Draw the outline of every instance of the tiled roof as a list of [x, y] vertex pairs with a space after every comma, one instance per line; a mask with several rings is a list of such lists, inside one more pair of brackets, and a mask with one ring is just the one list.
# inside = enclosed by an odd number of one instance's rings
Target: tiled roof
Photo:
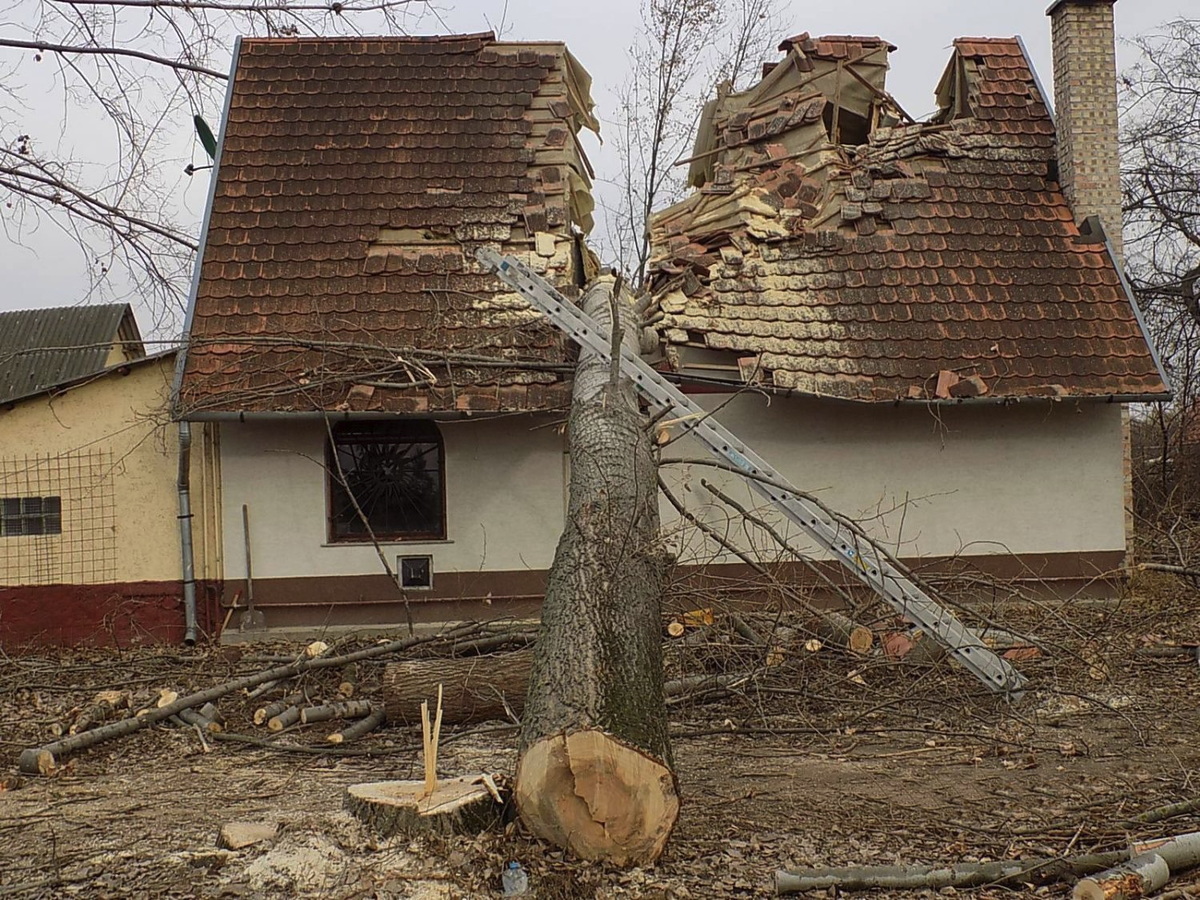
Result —
[[42, 392], [100, 372], [110, 363], [145, 356], [134, 314], [128, 304], [104, 304], [4, 312], [0, 312], [0, 404]]
[[433, 38], [321, 39], [244, 39], [237, 62], [178, 402], [180, 413], [337, 410], [425, 411], [505, 411], [564, 407], [570, 397], [561, 375], [520, 364], [569, 361], [564, 340], [519, 298], [476, 264], [473, 251], [483, 244], [521, 257], [564, 287], [579, 282], [579, 256], [570, 228], [591, 226], [589, 169], [574, 136], [582, 126], [594, 127], [587, 75], [561, 44], [503, 44], [487, 34]]
[[[1162, 395], [1168, 392], [1105, 245], [1082, 238], [1055, 178], [1054, 127], [1027, 60], [1016, 39], [962, 39], [939, 90], [942, 112], [930, 123], [905, 125], [885, 93], [875, 90], [875, 123], [866, 144], [833, 144], [828, 133], [837, 116], [830, 61], [802, 77], [790, 63], [776, 67], [760, 85], [706, 114], [714, 133], [698, 137], [697, 148], [719, 148], [696, 174], [699, 192], [653, 218], [652, 285], [662, 304], [668, 361], [681, 371], [701, 355], [707, 370], [743, 376], [780, 389], [861, 401], [922, 400], [986, 394], [997, 397]], [[843, 44], [852, 39], [829, 38], [814, 43]]]

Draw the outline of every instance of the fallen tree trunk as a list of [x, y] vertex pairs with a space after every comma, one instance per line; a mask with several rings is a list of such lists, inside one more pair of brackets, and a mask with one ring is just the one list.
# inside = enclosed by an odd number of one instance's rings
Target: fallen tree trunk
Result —
[[876, 866], [815, 868], [777, 871], [776, 890], [779, 894], [792, 893], [836, 887], [840, 890], [899, 889], [903, 890], [977, 887], [987, 885], [1046, 883], [1070, 876], [1082, 876], [1097, 872], [1129, 859], [1128, 849], [1069, 858], [1044, 858], [957, 864], [953, 866]]
[[440, 635], [419, 638], [413, 637], [378, 645], [338, 657], [325, 657], [301, 660], [265, 671], [245, 676], [181, 698], [148, 712], [38, 747], [24, 750], [17, 759], [20, 771], [29, 774], [50, 774], [65, 755], [126, 735], [178, 715], [180, 711], [215, 701], [230, 693], [259, 685], [268, 681], [293, 677], [311, 669], [323, 668], [376, 657], [468, 633], [477, 626], [464, 623]]
[[[582, 351], [576, 373], [568, 427], [571, 468], [567, 521], [550, 571], [522, 726], [514, 799], [522, 819], [535, 834], [585, 859], [603, 859], [619, 865], [647, 865], [660, 855], [678, 817], [679, 800], [672, 762], [663, 689], [661, 597], [665, 576], [665, 558], [660, 544], [656, 471], [648, 429], [631, 382], [594, 352]], [[627, 295], [611, 296], [615, 289], [601, 282], [587, 289], [582, 306], [589, 315], [608, 328], [618, 318], [614, 342], [638, 353], [638, 323]]]
[[[443, 685], [443, 721], [449, 724], [467, 724], [509, 718], [508, 710], [518, 717], [522, 714], [529, 686], [534, 650], [523, 650], [502, 654], [466, 659], [429, 659], [387, 664], [382, 678], [385, 707], [389, 721], [410, 725], [420, 723], [420, 703], [435, 695], [439, 685]], [[686, 676], [663, 683], [664, 697], [679, 699], [692, 694], [711, 694], [750, 677], [745, 673]]]
[[438, 685], [443, 685], [443, 721], [448, 724], [511, 718], [509, 714], [520, 716], [524, 710], [533, 659], [533, 650], [519, 650], [509, 653], [487, 656], [398, 662], [386, 665], [382, 679], [384, 706], [389, 721], [407, 724], [420, 723], [420, 704], [437, 694]]

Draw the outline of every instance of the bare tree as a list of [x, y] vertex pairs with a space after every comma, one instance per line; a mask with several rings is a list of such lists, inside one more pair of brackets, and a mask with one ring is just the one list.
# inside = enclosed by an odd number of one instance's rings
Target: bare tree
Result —
[[187, 292], [196, 245], [196, 223], [181, 203], [187, 176], [209, 164], [191, 130], [194, 115], [218, 124], [234, 35], [310, 35], [367, 31], [403, 32], [411, 19], [427, 9], [424, 0], [295, 0], [10, 0], [0, 39], [0, 222], [9, 241], [22, 242], [41, 226], [52, 225], [69, 235], [83, 254], [89, 276], [89, 296], [135, 299], [151, 312], [156, 327], [169, 329], [177, 323]]
[[1133, 42], [1141, 52], [1141, 61], [1123, 76], [1122, 107], [1122, 177], [1124, 196], [1126, 258], [1130, 277], [1172, 381], [1177, 400], [1171, 405], [1158, 404], [1147, 410], [1135, 431], [1135, 482], [1139, 490], [1139, 514], [1152, 518], [1200, 507], [1200, 381], [1200, 19], [1178, 19]]
[[609, 246], [605, 250], [641, 286], [649, 255], [648, 221], [651, 213], [684, 197], [686, 172], [674, 164], [688, 155], [702, 106], [714, 89], [733, 91], [749, 80], [779, 37], [778, 0], [644, 0], [641, 31], [637, 41], [628, 51], [629, 72], [617, 95], [614, 132], [620, 164], [615, 184], [615, 200], [605, 206]]

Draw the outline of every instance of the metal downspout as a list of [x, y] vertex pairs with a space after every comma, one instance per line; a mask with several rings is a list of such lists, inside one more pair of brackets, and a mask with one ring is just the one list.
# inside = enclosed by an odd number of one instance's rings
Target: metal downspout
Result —
[[190, 646], [195, 644], [197, 639], [197, 614], [192, 531], [192, 515], [190, 503], [190, 477], [191, 435], [190, 422], [179, 421], [179, 464], [177, 482], [179, 502], [179, 515], [185, 622], [184, 643]]

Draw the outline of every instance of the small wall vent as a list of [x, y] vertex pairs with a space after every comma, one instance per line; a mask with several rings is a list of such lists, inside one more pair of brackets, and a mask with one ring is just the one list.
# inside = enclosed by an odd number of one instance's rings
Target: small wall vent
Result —
[[398, 557], [398, 567], [400, 583], [402, 589], [427, 590], [432, 588], [432, 557], [427, 555]]

